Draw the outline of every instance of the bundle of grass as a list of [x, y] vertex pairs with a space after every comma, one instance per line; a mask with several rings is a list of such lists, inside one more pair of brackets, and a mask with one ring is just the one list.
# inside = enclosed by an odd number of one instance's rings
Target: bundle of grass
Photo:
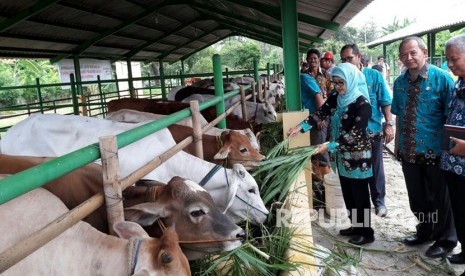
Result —
[[250, 275], [254, 276], [269, 275], [279, 275], [280, 272], [287, 271], [291, 271], [297, 268], [298, 264], [292, 263], [284, 258], [284, 253], [289, 248], [290, 238], [293, 234], [294, 229], [285, 227], [275, 227], [272, 229], [262, 225], [262, 232], [264, 235], [260, 237], [250, 238], [240, 247], [232, 251], [223, 253], [222, 255], [208, 256], [200, 260], [191, 263], [191, 270], [193, 275]]
[[308, 164], [312, 155], [318, 151], [318, 146], [312, 146], [289, 149], [289, 140], [285, 139], [269, 151], [267, 155], [267, 159], [261, 163], [261, 164], [252, 174], [257, 180], [259, 184], [262, 198], [265, 204], [269, 204], [277, 201], [281, 202], [286, 197], [289, 190], [299, 175], [305, 168]]
[[[299, 263], [293, 263], [286, 259], [285, 252], [289, 249], [291, 238], [294, 234], [294, 227], [276, 227], [275, 216], [270, 216], [266, 223], [260, 226], [251, 226], [247, 224], [243, 226], [246, 230], [248, 239], [241, 247], [229, 252], [214, 256], [209, 256], [190, 265], [194, 275], [277, 275], [283, 271], [289, 271], [297, 269]], [[267, 160], [263, 162], [253, 174], [261, 188], [261, 196], [270, 209], [274, 209], [273, 204], [277, 201], [282, 201], [286, 196], [291, 186], [308, 163], [312, 155], [317, 151], [317, 147], [309, 147], [293, 149], [288, 149], [288, 140], [286, 139], [268, 150]], [[282, 133], [282, 128], [278, 132]]]

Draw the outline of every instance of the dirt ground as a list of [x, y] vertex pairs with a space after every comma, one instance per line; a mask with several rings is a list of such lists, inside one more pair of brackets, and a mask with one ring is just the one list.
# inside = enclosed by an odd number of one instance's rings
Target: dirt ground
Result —
[[[347, 243], [348, 238], [340, 236], [338, 232], [344, 226], [314, 221], [312, 225], [314, 242], [332, 251], [334, 259], [333, 265], [353, 264], [357, 272], [352, 274], [339, 270], [341, 275], [461, 275], [465, 269], [465, 265], [455, 265], [439, 259], [431, 259], [423, 255], [430, 244], [415, 246], [405, 246], [401, 241], [406, 237], [414, 233], [417, 221], [410, 210], [406, 188], [400, 164], [390, 155], [384, 157], [384, 162], [386, 177], [386, 205], [389, 212], [386, 218], [377, 217], [372, 209], [372, 226], [375, 231], [375, 242], [362, 248], [353, 246]], [[453, 253], [461, 252], [460, 244], [454, 249]], [[326, 275], [338, 275], [329, 273], [327, 268]]]

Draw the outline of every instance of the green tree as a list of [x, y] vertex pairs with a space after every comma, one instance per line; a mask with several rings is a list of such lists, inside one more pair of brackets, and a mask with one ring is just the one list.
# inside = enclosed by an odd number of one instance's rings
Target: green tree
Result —
[[414, 21], [409, 20], [408, 18], [404, 18], [402, 22], [401, 22], [396, 18], [398, 17], [394, 17], [393, 22], [390, 24], [386, 26], [382, 27], [382, 31], [383, 35], [386, 35], [392, 33], [396, 31], [404, 28], [409, 25], [413, 23]]
[[254, 40], [246, 39], [242, 42], [236, 39], [232, 40], [232, 39], [226, 42], [222, 48], [220, 52], [224, 66], [226, 66], [234, 70], [249, 69], [253, 68], [253, 62], [255, 57], [259, 63], [261, 59], [261, 53], [260, 49], [258, 45]]

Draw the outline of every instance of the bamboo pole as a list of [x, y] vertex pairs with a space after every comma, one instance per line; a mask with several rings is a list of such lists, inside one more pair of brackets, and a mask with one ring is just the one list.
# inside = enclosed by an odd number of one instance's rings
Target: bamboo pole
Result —
[[200, 114], [199, 107], [199, 102], [197, 101], [190, 101], [190, 107], [192, 116], [193, 132], [193, 139], [195, 147], [195, 155], [199, 158], [204, 159], [203, 157], [202, 130]]
[[241, 105], [243, 118], [245, 121], [248, 121], [248, 116], [246, 103], [245, 90], [243, 86], [240, 86], [241, 101]]
[[256, 102], [256, 94], [257, 96], [256, 89], [256, 84], [254, 80], [252, 83], [252, 89], [253, 101]]
[[82, 116], [88, 116], [88, 114], [87, 99], [85, 95], [80, 95], [81, 108]]
[[104, 190], [109, 230], [109, 234], [116, 236], [113, 226], [116, 222], [124, 221], [124, 216], [121, 187], [119, 182], [120, 176], [119, 170], [118, 149], [116, 136], [104, 136], [99, 139], [100, 150], [101, 154], [102, 166], [103, 186]]
[[90, 214], [103, 204], [103, 192], [95, 195], [72, 210], [64, 214], [48, 224], [45, 227], [29, 236], [0, 254], [0, 273], [2, 273], [53, 239], [71, 227], [77, 222]]

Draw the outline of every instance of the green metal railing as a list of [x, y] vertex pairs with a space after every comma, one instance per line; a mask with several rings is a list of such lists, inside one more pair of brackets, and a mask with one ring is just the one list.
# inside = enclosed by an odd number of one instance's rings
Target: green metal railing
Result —
[[[118, 99], [122, 97], [129, 97], [130, 93], [129, 89], [120, 89], [122, 83], [131, 83], [130, 79], [120, 79], [115, 75], [113, 80], [102, 80], [98, 77], [96, 81], [91, 81], [75, 82], [72, 75], [69, 83], [42, 84], [38, 78], [34, 85], [4, 87], [0, 87], [0, 93], [12, 92], [20, 95], [25, 91], [29, 91], [29, 95], [34, 95], [36, 99], [29, 99], [26, 103], [22, 103], [13, 105], [0, 107], [0, 133], [4, 133], [8, 129], [15, 123], [34, 113], [41, 113], [78, 114], [87, 111], [87, 116], [99, 116], [104, 117], [106, 114], [106, 103], [114, 99]], [[172, 88], [175, 85], [181, 85], [181, 79], [200, 77], [213, 77], [215, 73], [192, 74], [185, 74], [162, 76], [150, 76], [133, 78], [132, 82], [140, 81], [143, 85], [138, 90], [138, 97], [157, 98], [162, 98], [161, 85], [156, 83], [163, 79], [168, 85], [166, 87]], [[257, 67], [251, 70], [244, 70], [228, 71], [222, 72], [222, 76], [253, 75], [257, 75], [259, 71], [264, 72], [268, 72], [267, 68], [263, 69]], [[82, 94], [77, 93], [79, 87], [83, 87], [84, 90]]]

